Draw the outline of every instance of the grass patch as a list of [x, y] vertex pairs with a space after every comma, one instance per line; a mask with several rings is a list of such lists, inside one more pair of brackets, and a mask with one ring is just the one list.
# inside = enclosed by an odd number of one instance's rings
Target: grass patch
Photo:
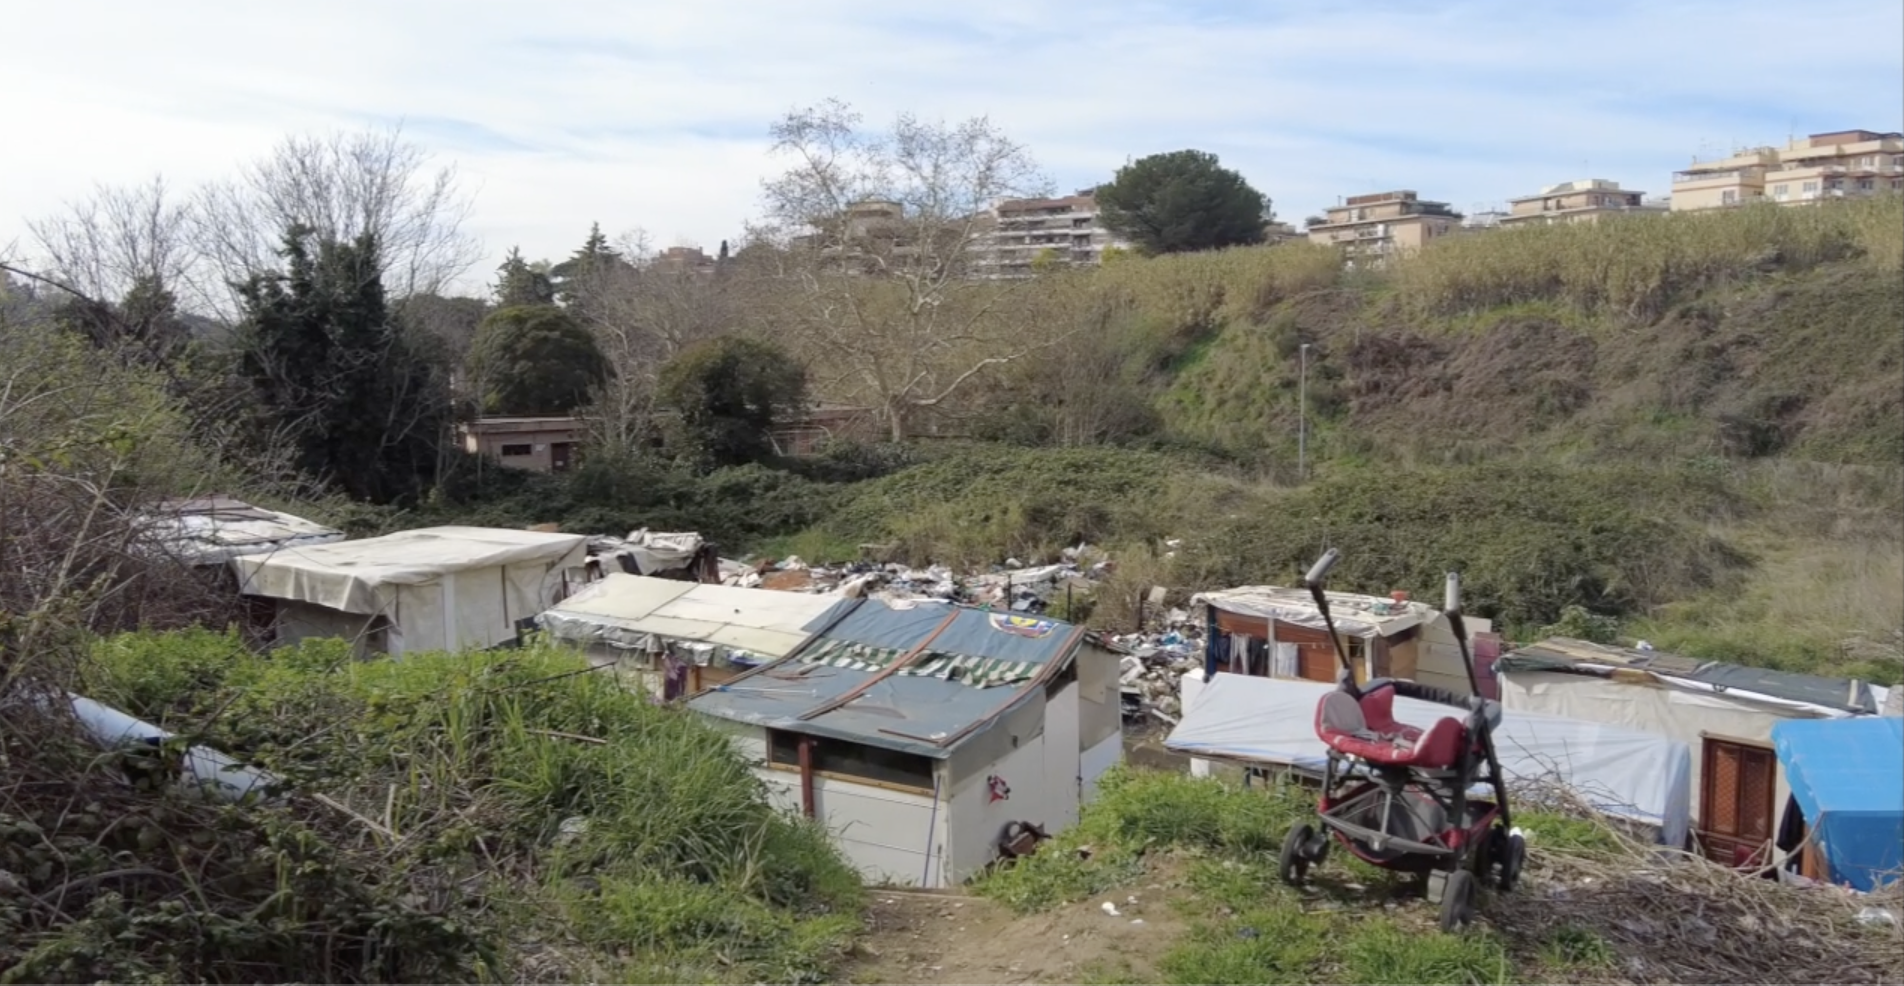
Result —
[[344, 829], [361, 838], [384, 829], [399, 836], [376, 847], [378, 879], [399, 886], [459, 886], [447, 908], [495, 958], [488, 974], [509, 977], [533, 956], [556, 956], [562, 978], [633, 981], [820, 981], [857, 932], [864, 890], [820, 829], [769, 807], [763, 787], [724, 736], [677, 709], [656, 706], [597, 674], [574, 654], [538, 647], [490, 653], [406, 655], [402, 661], [354, 662], [340, 641], [311, 642], [264, 657], [245, 653], [233, 636], [197, 633], [129, 635], [102, 641], [85, 676], [101, 699], [285, 776], [302, 792], [322, 792], [376, 825]]

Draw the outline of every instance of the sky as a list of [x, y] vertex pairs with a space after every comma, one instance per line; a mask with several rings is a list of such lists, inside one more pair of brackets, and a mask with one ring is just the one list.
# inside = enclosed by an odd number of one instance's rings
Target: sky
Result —
[[394, 125], [456, 172], [475, 202], [468, 226], [487, 251], [469, 282], [478, 285], [513, 244], [530, 257], [566, 257], [597, 221], [610, 236], [641, 229], [654, 246], [714, 246], [760, 212], [760, 183], [780, 166], [769, 154], [768, 126], [791, 110], [837, 96], [882, 126], [902, 112], [953, 122], [983, 115], [1029, 149], [1061, 192], [1098, 184], [1133, 157], [1190, 147], [1215, 153], [1273, 200], [1278, 216], [1298, 223], [1344, 196], [1405, 187], [1468, 212], [1563, 181], [1596, 176], [1662, 195], [1675, 168], [1738, 148], [1836, 129], [1904, 130], [1904, 5], [1895, 0], [1564, 2], [1397, 0], [1178, 0], [1174, 2], [977, 0], [932, 4], [830, 0], [657, 3], [646, 0], [333, 0], [302, 4], [68, 0], [16, 5], [0, 18], [0, 91], [9, 95], [0, 145], [0, 253], [32, 252], [25, 224], [107, 185], [142, 183], [159, 174], [175, 187], [225, 177], [287, 135]]

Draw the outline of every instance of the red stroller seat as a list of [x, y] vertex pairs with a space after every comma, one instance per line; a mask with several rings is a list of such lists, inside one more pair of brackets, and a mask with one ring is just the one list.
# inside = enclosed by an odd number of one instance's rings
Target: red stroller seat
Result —
[[1468, 728], [1461, 718], [1445, 715], [1426, 730], [1395, 721], [1391, 708], [1398, 689], [1393, 680], [1379, 679], [1362, 686], [1359, 698], [1344, 690], [1332, 691], [1319, 702], [1316, 714], [1316, 733], [1330, 748], [1377, 764], [1422, 769], [1448, 769], [1456, 763], [1468, 738]]

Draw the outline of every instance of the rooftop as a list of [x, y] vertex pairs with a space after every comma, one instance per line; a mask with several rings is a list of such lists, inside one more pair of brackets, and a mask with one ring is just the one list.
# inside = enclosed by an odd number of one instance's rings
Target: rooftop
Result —
[[1549, 670], [1603, 676], [1615, 669], [1643, 671], [1659, 676], [1703, 683], [1718, 691], [1741, 691], [1841, 712], [1872, 714], [1878, 713], [1878, 701], [1866, 682], [1740, 666], [1656, 651], [1644, 651], [1559, 637], [1512, 649], [1496, 665], [1501, 670]]
[[218, 564], [236, 557], [269, 552], [292, 546], [325, 544], [345, 540], [345, 533], [293, 515], [264, 509], [226, 495], [212, 495], [198, 498], [165, 500], [154, 506], [141, 523], [149, 543], [189, 564]]
[[[831, 737], [942, 759], [1022, 700], [1073, 657], [1084, 636], [1081, 629], [1058, 621], [993, 612], [935, 601], [897, 604], [866, 598], [798, 652], [689, 700], [688, 707], [715, 717], [772, 728]], [[887, 669], [918, 648], [925, 648], [916, 661], [894, 673]], [[864, 690], [836, 708], [826, 707], [863, 686]]]
[[[1353, 636], [1391, 636], [1411, 627], [1431, 622], [1440, 616], [1437, 610], [1420, 602], [1342, 592], [1325, 592], [1331, 616], [1339, 631]], [[1192, 599], [1193, 604], [1211, 606], [1224, 611], [1320, 629], [1326, 628], [1308, 590], [1273, 586], [1247, 586], [1196, 594]]]

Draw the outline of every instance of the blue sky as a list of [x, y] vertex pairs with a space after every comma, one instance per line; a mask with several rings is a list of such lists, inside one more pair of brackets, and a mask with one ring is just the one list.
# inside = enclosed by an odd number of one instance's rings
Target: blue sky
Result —
[[839, 96], [878, 124], [905, 110], [950, 121], [985, 114], [1032, 151], [1061, 191], [1095, 184], [1132, 156], [1191, 147], [1215, 152], [1273, 199], [1279, 213], [1295, 222], [1346, 195], [1404, 187], [1467, 211], [1569, 179], [1600, 176], [1658, 194], [1686, 161], [1811, 132], [1853, 128], [1904, 130], [1904, 5], [1894, 0], [1819, 0], [1798, 6], [1754, 0], [1567, 3], [1282, 0], [1258, 3], [977, 0], [929, 5], [832, 0], [654, 3], [643, 0], [551, 0], [538, 4], [461, 0], [336, 0], [300, 5], [72, 0], [31, 5], [1, 18], [0, 90], [11, 94], [0, 150], [0, 251], [24, 238], [24, 222], [87, 194], [95, 182], [137, 183], [159, 173], [180, 186], [227, 174], [287, 133], [403, 121], [410, 137], [456, 167], [476, 199], [470, 228], [497, 260], [514, 243], [530, 256], [565, 256], [598, 220], [610, 234], [642, 229], [654, 245], [714, 245], [757, 211], [770, 123], [793, 107]]

